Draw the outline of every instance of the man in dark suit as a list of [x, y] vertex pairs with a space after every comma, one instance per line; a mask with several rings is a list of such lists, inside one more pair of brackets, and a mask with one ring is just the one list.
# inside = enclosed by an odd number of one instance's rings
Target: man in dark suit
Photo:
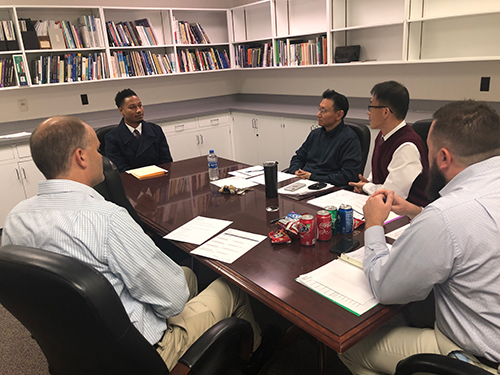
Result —
[[160, 126], [143, 120], [144, 115], [144, 111], [142, 103], [135, 92], [130, 89], [124, 89], [116, 94], [115, 98], [115, 102], [119, 110], [123, 117], [117, 128], [109, 132], [105, 138], [105, 152], [107, 157], [116, 165], [120, 172], [127, 170], [146, 166], [172, 162], [172, 159], [166, 138]]

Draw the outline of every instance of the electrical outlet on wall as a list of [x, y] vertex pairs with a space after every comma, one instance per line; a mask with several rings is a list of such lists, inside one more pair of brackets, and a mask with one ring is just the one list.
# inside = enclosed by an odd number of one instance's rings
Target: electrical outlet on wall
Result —
[[19, 99], [18, 102], [19, 109], [21, 112], [25, 112], [29, 110], [28, 109], [27, 100], [25, 99]]

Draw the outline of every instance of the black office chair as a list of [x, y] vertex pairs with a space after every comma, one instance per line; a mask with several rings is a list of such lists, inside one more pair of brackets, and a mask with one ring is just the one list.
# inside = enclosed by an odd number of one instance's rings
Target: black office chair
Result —
[[94, 187], [94, 189], [102, 195], [105, 199], [125, 208], [136, 222], [147, 232], [148, 228], [140, 218], [128, 199], [125, 192], [120, 174], [117, 168], [107, 157], [102, 156], [103, 164], [104, 181]]
[[[106, 278], [92, 267], [71, 257], [43, 250], [19, 246], [8, 245], [0, 248], [0, 303], [16, 317], [31, 333], [46, 357], [51, 375], [138, 375], [158, 375], [169, 374], [167, 367], [155, 349], [132, 324], [115, 290]], [[188, 350], [170, 374], [187, 374], [190, 368], [192, 374], [205, 375], [222, 374], [227, 367], [248, 361], [253, 343], [253, 333], [250, 323], [239, 318], [228, 318], [216, 324], [201, 336]]]
[[491, 373], [481, 368], [454, 358], [436, 354], [416, 354], [400, 361], [397, 366], [395, 375], [410, 375], [416, 373], [426, 373], [440, 375], [487, 375]]
[[362, 165], [359, 174], [363, 175], [367, 160], [370, 146], [371, 136], [370, 130], [368, 126], [362, 124], [346, 123], [356, 134], [358, 137], [361, 145], [362, 157]]
[[105, 137], [107, 133], [117, 127], [117, 125], [108, 125], [110, 126], [106, 126], [96, 129], [95, 130], [95, 131], [100, 142], [99, 153], [100, 151], [101, 155], [105, 156]]
[[433, 119], [425, 119], [423, 120], [419, 120], [413, 123], [412, 126], [416, 133], [421, 137], [423, 141], [427, 148], [427, 139], [430, 127], [433, 121]]

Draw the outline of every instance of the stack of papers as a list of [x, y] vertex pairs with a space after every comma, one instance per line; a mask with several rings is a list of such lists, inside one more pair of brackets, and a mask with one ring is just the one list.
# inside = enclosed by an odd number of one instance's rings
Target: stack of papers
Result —
[[367, 279], [362, 269], [341, 260], [335, 260], [309, 273], [300, 276], [295, 280], [321, 295], [358, 316], [369, 310], [378, 304], [378, 302], [371, 292]]
[[150, 166], [148, 166], [130, 170], [126, 171], [127, 173], [131, 174], [140, 180], [145, 179], [157, 177], [165, 175], [165, 174], [169, 171], [154, 165]]
[[236, 177], [231, 177], [223, 179], [213, 181], [209, 181], [213, 184], [219, 187], [222, 187], [226, 185], [232, 185], [236, 188], [239, 189], [243, 189], [259, 185], [249, 179], [247, 179], [235, 176]]
[[[252, 182], [256, 184], [265, 185], [264, 170], [263, 165], [254, 166], [235, 171], [229, 172], [230, 175], [241, 178], [248, 179]], [[278, 176], [278, 182], [284, 181], [293, 178], [297, 176], [287, 173], [279, 172], [279, 170], [277, 174]]]
[[163, 238], [167, 239], [200, 245], [203, 245], [192, 251], [191, 254], [198, 255], [228, 263], [232, 263], [241, 256], [267, 238], [266, 236], [242, 231], [234, 229], [229, 229], [205, 243], [203, 243], [231, 224], [231, 221], [217, 219], [198, 216], [170, 233]]
[[[341, 204], [347, 204], [353, 207], [353, 211], [354, 217], [358, 219], [363, 220], [364, 219], [363, 212], [363, 208], [369, 196], [363, 194], [359, 194], [345, 190], [340, 190], [335, 192], [325, 195], [321, 197], [310, 200], [306, 203], [319, 207], [324, 208], [328, 206], [334, 206], [339, 208]], [[384, 224], [391, 222], [401, 217], [393, 212], [390, 212], [388, 217]]]

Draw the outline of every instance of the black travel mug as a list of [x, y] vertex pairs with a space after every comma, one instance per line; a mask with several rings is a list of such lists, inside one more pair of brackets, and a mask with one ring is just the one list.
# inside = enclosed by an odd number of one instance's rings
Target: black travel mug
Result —
[[266, 198], [276, 198], [278, 195], [277, 191], [278, 189], [277, 166], [278, 162], [274, 161], [268, 161], [263, 163], [264, 170], [265, 184]]

